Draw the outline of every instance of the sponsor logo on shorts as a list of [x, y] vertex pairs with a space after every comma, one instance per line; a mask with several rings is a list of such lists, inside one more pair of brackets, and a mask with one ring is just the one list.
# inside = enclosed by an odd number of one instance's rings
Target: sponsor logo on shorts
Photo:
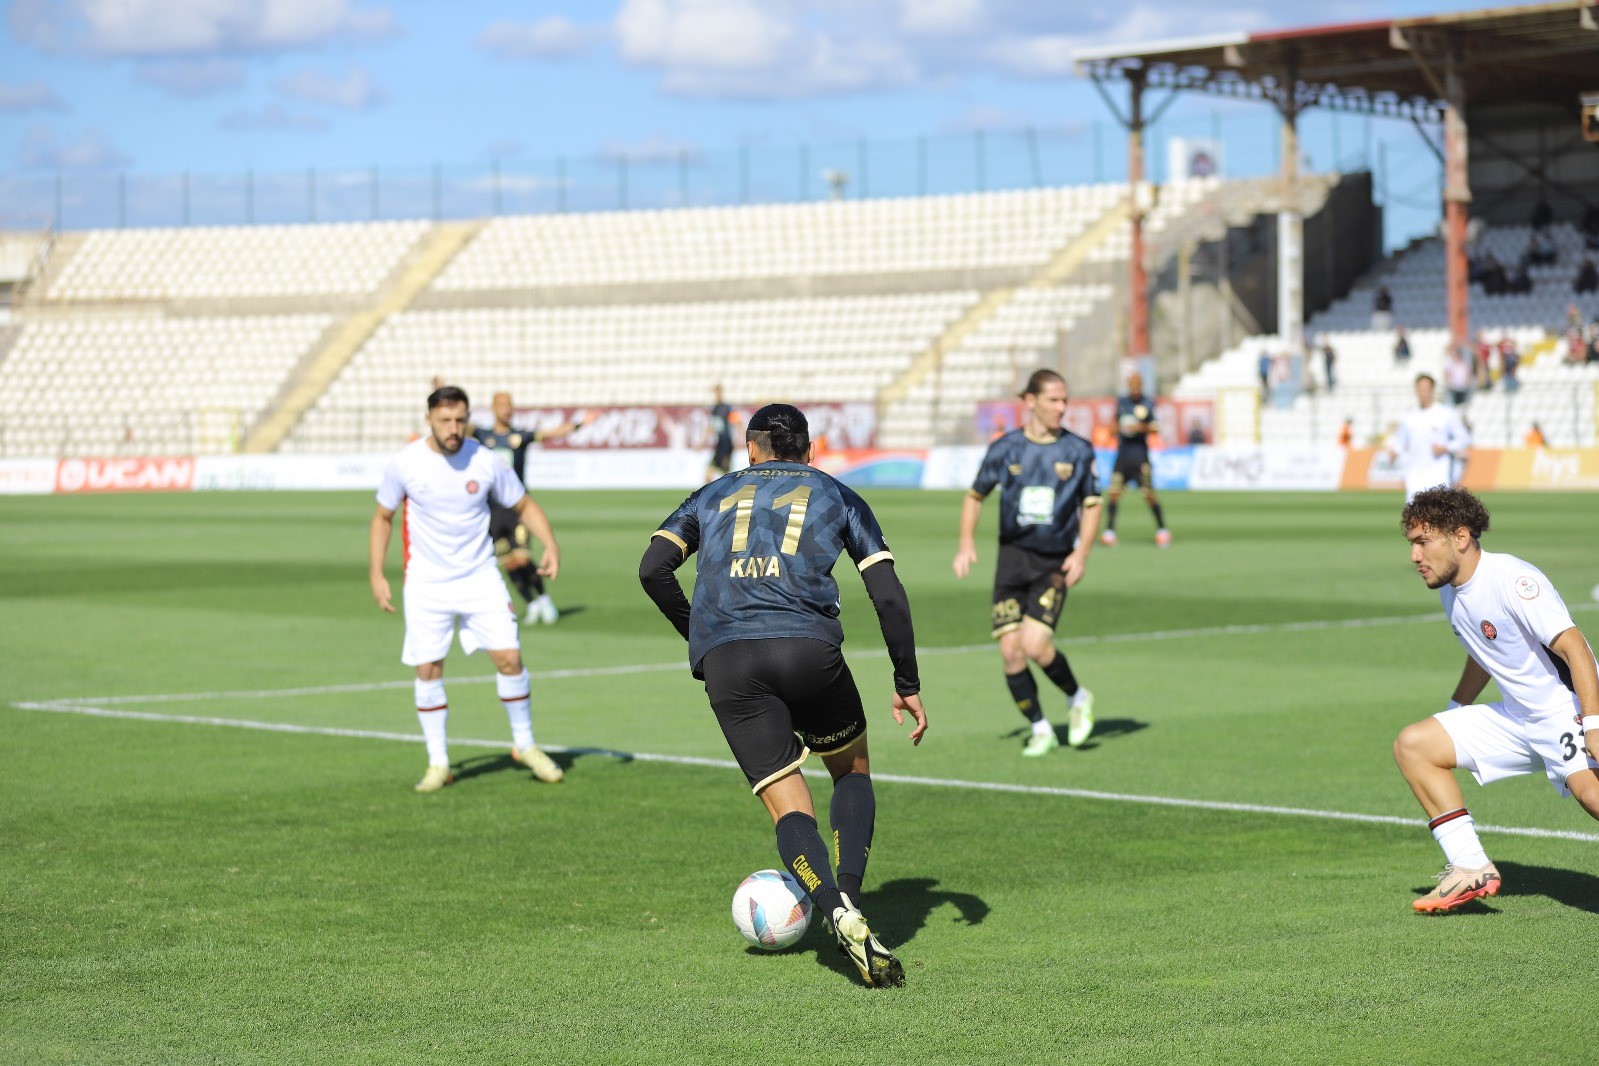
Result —
[[468, 494], [476, 494], [480, 487], [478, 482], [474, 480], [470, 480], [465, 484], [465, 489]]
[[1483, 620], [1480, 624], [1480, 628], [1482, 633], [1485, 638], [1491, 641], [1496, 639], [1497, 635], [1497, 630], [1493, 623], [1487, 620]]
[[1540, 594], [1540, 586], [1532, 577], [1523, 575], [1517, 578], [1515, 582], [1515, 590], [1518, 596], [1525, 600], [1532, 600]]

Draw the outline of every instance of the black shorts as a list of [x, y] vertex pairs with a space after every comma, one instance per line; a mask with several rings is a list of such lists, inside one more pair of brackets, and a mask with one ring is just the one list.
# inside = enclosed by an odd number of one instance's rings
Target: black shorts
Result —
[[730, 441], [724, 443], [719, 441], [716, 445], [709, 466], [726, 474], [731, 469], [732, 453], [732, 445]]
[[995, 575], [992, 612], [992, 636], [997, 637], [1020, 628], [1024, 618], [1033, 618], [1054, 630], [1067, 594], [1064, 571], [1060, 570], [1066, 556], [1045, 555], [1013, 545], [1000, 545]]
[[531, 533], [521, 519], [518, 511], [492, 504], [489, 531], [497, 555], [502, 558], [514, 552], [531, 552]]
[[1125, 455], [1119, 451], [1114, 461], [1110, 487], [1118, 490], [1134, 483], [1145, 489], [1153, 489], [1151, 465], [1147, 453], [1142, 455], [1135, 454]]
[[729, 641], [711, 649], [699, 663], [707, 694], [727, 743], [755, 793], [802, 766], [809, 753], [825, 755], [846, 749], [866, 733], [866, 721], [858, 689], [838, 647], [814, 638], [780, 637]]

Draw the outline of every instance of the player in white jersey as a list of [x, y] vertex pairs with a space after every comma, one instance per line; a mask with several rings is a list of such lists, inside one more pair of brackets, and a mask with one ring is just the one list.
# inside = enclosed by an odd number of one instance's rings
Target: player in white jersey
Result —
[[1415, 388], [1418, 406], [1404, 414], [1386, 449], [1391, 459], [1396, 459], [1403, 472], [1407, 501], [1422, 489], [1456, 484], [1471, 445], [1470, 434], [1457, 410], [1435, 403], [1436, 382], [1429, 374], [1417, 376]]
[[429, 435], [410, 442], [388, 465], [380, 486], [369, 538], [370, 583], [379, 608], [393, 614], [392, 593], [383, 571], [395, 514], [403, 505], [405, 562], [403, 662], [416, 668], [416, 704], [430, 763], [416, 790], [431, 793], [453, 782], [447, 750], [447, 702], [443, 679], [444, 663], [459, 619], [463, 651], [486, 650], [497, 671], [498, 693], [510, 719], [514, 759], [543, 781], [561, 781], [563, 770], [534, 744], [530, 710], [530, 681], [520, 655], [516, 615], [498, 569], [489, 531], [491, 501], [512, 509], [545, 547], [538, 572], [555, 579], [560, 555], [547, 517], [506, 462], [472, 437], [468, 398], [461, 389], [444, 385], [427, 397]]
[[[1412, 903], [1417, 912], [1443, 912], [1500, 890], [1501, 877], [1483, 849], [1452, 769], [1467, 769], [1481, 784], [1542, 769], [1561, 796], [1572, 795], [1593, 818], [1599, 817], [1599, 663], [1554, 587], [1536, 567], [1514, 556], [1481, 550], [1480, 537], [1489, 527], [1489, 514], [1476, 496], [1461, 488], [1439, 487], [1419, 491], [1403, 510], [1401, 525], [1411, 545], [1411, 559], [1428, 587], [1437, 589], [1452, 629], [1467, 652], [1465, 667], [1447, 709], [1403, 729], [1393, 745], [1400, 770], [1425, 811], [1447, 862], [1436, 889]], [[1491, 678], [1499, 685], [1500, 702], [1475, 703]]]

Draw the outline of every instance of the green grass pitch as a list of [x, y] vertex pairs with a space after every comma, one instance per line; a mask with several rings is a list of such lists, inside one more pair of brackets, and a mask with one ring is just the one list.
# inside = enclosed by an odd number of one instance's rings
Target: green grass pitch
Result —
[[[635, 565], [648, 536], [680, 492], [549, 493], [542, 497], [564, 545], [559, 626], [523, 629], [541, 744], [683, 758], [678, 762], [571, 751], [563, 785], [535, 784], [506, 757], [507, 728], [481, 657], [450, 661], [451, 723], [460, 783], [432, 797], [411, 792], [425, 760], [419, 744], [359, 733], [417, 734], [396, 618], [377, 612], [365, 585], [366, 495], [253, 495], [0, 499], [5, 768], [0, 777], [0, 1062], [942, 1062], [1580, 1062], [1593, 1040], [1592, 944], [1599, 913], [1599, 828], [1537, 778], [1466, 790], [1479, 823], [1591, 836], [1483, 835], [1506, 880], [1502, 896], [1453, 916], [1417, 917], [1408, 903], [1443, 863], [1424, 827], [1035, 791], [1058, 789], [1419, 819], [1388, 752], [1397, 728], [1444, 705], [1463, 661], [1397, 530], [1397, 495], [1169, 495], [1174, 547], [1157, 552], [1143, 502], [1124, 500], [1120, 547], [1097, 550], [1061, 626], [1077, 674], [1096, 692], [1101, 731], [1086, 748], [1028, 761], [986, 629], [994, 510], [985, 515], [978, 575], [958, 583], [950, 572], [959, 494], [870, 492], [913, 601], [931, 731], [913, 750], [888, 712], [889, 668], [860, 583], [841, 568], [848, 650], [869, 706], [874, 767], [885, 779], [863, 909], [908, 967], [904, 990], [863, 989], [816, 927], [795, 950], [771, 956], [744, 949], [726, 913], [738, 880], [777, 861], [769, 822], [735, 770], [710, 763], [728, 755], [676, 637], [638, 589]], [[1546, 570], [1593, 633], [1594, 497], [1497, 495], [1488, 546], [1526, 556]], [[137, 718], [22, 709], [70, 700]], [[314, 728], [305, 733], [169, 720], [174, 716]], [[1045, 684], [1046, 708], [1063, 723], [1063, 700]]]

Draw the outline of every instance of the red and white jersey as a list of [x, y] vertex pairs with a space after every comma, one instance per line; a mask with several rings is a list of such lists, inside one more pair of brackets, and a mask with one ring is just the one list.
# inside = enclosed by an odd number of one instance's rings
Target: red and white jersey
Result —
[[1458, 587], [1446, 585], [1439, 590], [1441, 601], [1454, 633], [1471, 656], [1497, 681], [1507, 711], [1527, 718], [1553, 713], [1581, 714], [1565, 662], [1548, 649], [1555, 639], [1574, 624], [1566, 605], [1543, 573], [1529, 563], [1511, 555], [1484, 551], [1470, 580]]
[[421, 438], [402, 448], [387, 466], [375, 499], [383, 508], [405, 511], [406, 581], [448, 582], [497, 565], [489, 532], [490, 498], [506, 507], [516, 507], [526, 491], [509, 466], [493, 452], [469, 437], [455, 455], [445, 455], [429, 447], [429, 438]]
[[[1456, 479], [1456, 462], [1464, 457], [1470, 446], [1470, 435], [1456, 409], [1432, 402], [1428, 407], [1415, 407], [1403, 416], [1392, 439], [1391, 444], [1404, 477], [1407, 499], [1424, 489], [1455, 484]], [[1448, 450], [1442, 455], [1434, 455], [1433, 445], [1442, 445]]]

